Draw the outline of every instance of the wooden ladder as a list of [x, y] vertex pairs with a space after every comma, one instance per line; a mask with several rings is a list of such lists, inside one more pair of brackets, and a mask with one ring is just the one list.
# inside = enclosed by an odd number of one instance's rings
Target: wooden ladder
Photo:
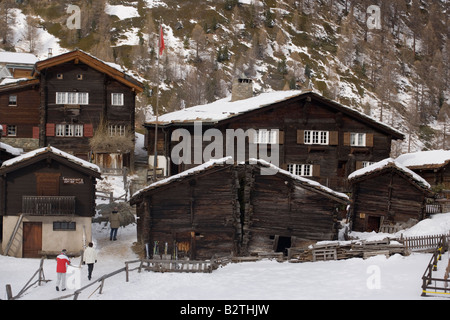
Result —
[[25, 215], [21, 214], [17, 222], [12, 234], [5, 251], [4, 255], [7, 256], [14, 240], [18, 231], [23, 220], [24, 216]]

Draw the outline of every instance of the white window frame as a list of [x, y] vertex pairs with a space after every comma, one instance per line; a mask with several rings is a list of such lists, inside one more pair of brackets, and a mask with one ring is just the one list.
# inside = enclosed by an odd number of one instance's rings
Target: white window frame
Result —
[[78, 137], [80, 138], [84, 136], [84, 125], [63, 124], [57, 124], [56, 127], [56, 136], [59, 137]]
[[362, 168], [366, 168], [376, 163], [376, 162], [367, 161], [363, 161], [362, 164]]
[[9, 106], [15, 107], [18, 106], [18, 96], [16, 95], [9, 95], [8, 107]]
[[111, 105], [114, 106], [123, 106], [124, 104], [124, 94], [122, 93], [112, 93], [111, 96]]
[[61, 105], [88, 105], [89, 103], [89, 93], [83, 92], [56, 92], [56, 104]]
[[307, 130], [306, 130], [304, 133], [304, 140], [305, 144], [310, 145], [329, 145], [330, 137], [330, 132], [328, 131]]
[[17, 135], [17, 126], [15, 125], [7, 125], [7, 130], [6, 128], [7, 136], [10, 137], [16, 137]]
[[278, 144], [279, 131], [277, 130], [272, 130], [263, 129], [259, 130], [256, 130], [255, 133], [254, 138], [253, 140], [254, 144], [267, 144], [271, 145]]
[[110, 125], [109, 128], [109, 134], [111, 137], [116, 136], [125, 136], [127, 131], [127, 127], [124, 125]]
[[288, 165], [288, 169], [287, 171], [294, 175], [298, 176], [307, 177], [313, 177], [313, 165], [311, 164], [290, 164]]
[[356, 147], [366, 147], [366, 133], [350, 133], [350, 145]]

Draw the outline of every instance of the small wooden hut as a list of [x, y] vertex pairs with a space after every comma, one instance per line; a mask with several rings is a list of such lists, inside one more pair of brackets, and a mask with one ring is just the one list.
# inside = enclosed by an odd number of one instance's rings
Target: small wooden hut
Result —
[[355, 172], [348, 177], [352, 188], [352, 202], [350, 213], [353, 231], [364, 232], [380, 231], [382, 227], [399, 225], [413, 221], [417, 222], [426, 218], [426, 199], [432, 196], [431, 187], [428, 182], [412, 171], [392, 159], [387, 159]]
[[263, 252], [283, 252], [300, 241], [305, 240], [333, 240], [337, 238], [338, 230], [336, 220], [338, 207], [347, 205], [349, 200], [346, 195], [332, 191], [316, 182], [289, 173], [261, 160], [239, 165], [229, 164], [231, 157], [219, 160], [212, 160], [192, 169], [153, 184], [136, 193], [130, 201], [132, 205], [137, 205], [138, 225], [138, 241], [149, 246], [153, 250], [159, 247], [159, 254], [177, 252], [179, 257], [188, 257], [192, 259], [209, 259], [214, 256], [246, 256]]
[[95, 200], [96, 180], [101, 178], [99, 167], [68, 154], [52, 147], [47, 147], [30, 152], [5, 162], [0, 169], [0, 216], [2, 220], [2, 243], [3, 253], [20, 258], [35, 258], [45, 255], [53, 255], [64, 249], [73, 254], [79, 253], [87, 242], [91, 240], [91, 226], [92, 218], [95, 214]]

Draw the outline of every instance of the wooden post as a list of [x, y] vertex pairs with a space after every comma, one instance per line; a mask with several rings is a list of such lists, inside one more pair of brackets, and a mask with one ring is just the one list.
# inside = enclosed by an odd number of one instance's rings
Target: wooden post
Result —
[[11, 285], [7, 284], [6, 286], [7, 300], [12, 300], [12, 298], [13, 298]]

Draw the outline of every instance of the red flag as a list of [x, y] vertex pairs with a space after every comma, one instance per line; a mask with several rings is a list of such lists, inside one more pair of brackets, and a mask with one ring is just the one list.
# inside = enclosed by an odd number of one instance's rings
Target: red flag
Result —
[[163, 30], [162, 25], [160, 28], [160, 32], [159, 49], [159, 55], [161, 56], [164, 50], [165, 50], [165, 46]]

